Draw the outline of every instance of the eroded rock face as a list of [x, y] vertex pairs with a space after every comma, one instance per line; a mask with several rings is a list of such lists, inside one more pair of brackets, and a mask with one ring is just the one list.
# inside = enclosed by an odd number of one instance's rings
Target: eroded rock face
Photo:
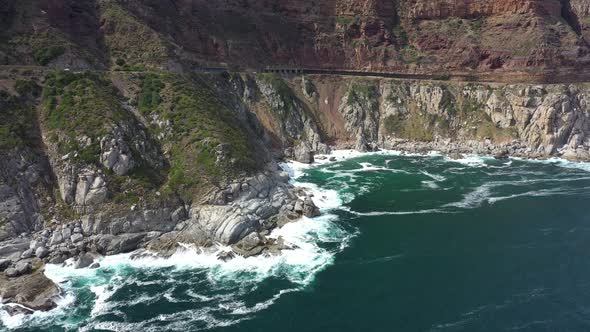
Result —
[[[72, 151], [62, 156], [58, 154], [58, 147], [55, 141], [46, 141], [49, 148], [49, 159], [55, 175], [61, 196], [64, 202], [72, 206], [80, 214], [93, 213], [106, 201], [109, 194], [106, 171], [111, 171], [118, 176], [128, 176], [140, 162], [154, 169], [161, 169], [165, 165], [165, 160], [155, 142], [151, 139], [143, 126], [130, 118], [128, 123], [122, 123], [113, 127], [111, 131], [103, 137], [98, 139], [100, 148], [96, 156], [102, 167], [98, 165], [79, 160], [78, 151]], [[95, 143], [90, 137], [82, 136], [77, 138], [81, 147], [88, 147]]]
[[[121, 52], [127, 48], [130, 54], [142, 53], [149, 46], [155, 59], [140, 58], [155, 67], [180, 71], [179, 60], [202, 59], [207, 63], [222, 63], [259, 70], [269, 65], [312, 68], [332, 68], [429, 74], [436, 75], [446, 71], [459, 75], [479, 77], [509, 82], [587, 80], [589, 72], [585, 69], [589, 62], [588, 0], [395, 0], [328, 0], [324, 1], [300, 0], [207, 1], [203, 0], [149, 1], [132, 0], [115, 3], [122, 16], [132, 18], [133, 23], [109, 15], [109, 9], [116, 5], [112, 2], [43, 0], [28, 6], [15, 1], [6, 1], [1, 12], [3, 27], [9, 35], [35, 33], [39, 26], [48, 27], [67, 37], [74, 48], [51, 62], [52, 66], [86, 68], [93, 62], [98, 67], [109, 67], [109, 49]], [[18, 52], [0, 57], [10, 64], [35, 64], [32, 50], [24, 54]], [[88, 61], [82, 53], [91, 49], [93, 61]], [[96, 41], [104, 39], [108, 47], [103, 47]], [[14, 17], [28, 18], [22, 22], [15, 22]]]
[[76, 191], [75, 203], [79, 205], [98, 205], [104, 202], [108, 193], [105, 181], [102, 175], [91, 172], [84, 174], [79, 174]]
[[443, 19], [449, 17], [456, 17], [465, 18], [498, 15], [522, 14], [557, 16], [561, 14], [561, 1], [557, 0], [500, 0], [496, 1], [478, 0], [457, 1], [447, 0], [435, 0], [431, 1], [417, 0], [408, 0], [403, 3], [409, 10], [401, 14], [414, 19]]

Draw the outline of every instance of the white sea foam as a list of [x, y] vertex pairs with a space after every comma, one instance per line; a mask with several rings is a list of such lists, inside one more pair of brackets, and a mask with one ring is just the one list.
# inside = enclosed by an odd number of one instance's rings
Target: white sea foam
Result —
[[447, 204], [446, 203], [445, 207], [470, 208], [478, 207], [489, 198], [491, 194], [491, 189], [495, 186], [492, 184], [483, 184], [477, 188], [473, 191], [467, 193], [461, 201]]
[[422, 214], [445, 213], [449, 212], [442, 209], [428, 209], [412, 211], [381, 211], [361, 212], [355, 211], [347, 207], [343, 207], [342, 210], [346, 211], [352, 214], [359, 216], [376, 216], [399, 215], [405, 215]]
[[[203, 321], [208, 328], [233, 324], [243, 319], [222, 319], [216, 316], [219, 310], [233, 315], [244, 316], [268, 308], [282, 295], [303, 288], [313, 280], [317, 272], [332, 263], [335, 252], [322, 248], [319, 243], [337, 243], [342, 250], [354, 235], [340, 228], [332, 222], [337, 217], [333, 215], [324, 215], [315, 219], [304, 218], [298, 222], [290, 223], [270, 234], [271, 239], [281, 237], [294, 249], [284, 250], [278, 255], [243, 258], [239, 256], [224, 263], [216, 258], [217, 253], [230, 249], [220, 245], [215, 252], [207, 252], [187, 245], [169, 258], [165, 258], [152, 255], [144, 255], [136, 259], [131, 258], [132, 254], [122, 254], [101, 258], [99, 269], [75, 269], [70, 265], [61, 266], [47, 265], [47, 275], [58, 283], [74, 278], [83, 278], [88, 284], [88, 288], [96, 296], [91, 311], [91, 317], [95, 317], [108, 313], [114, 313], [116, 309], [162, 299], [172, 302], [178, 302], [170, 290], [156, 296], [149, 296], [144, 293], [135, 294], [135, 298], [117, 301], [112, 300], [113, 295], [126, 286], [135, 285], [136, 281], [121, 274], [127, 271], [133, 275], [132, 269], [157, 272], [163, 268], [168, 276], [185, 271], [199, 270], [206, 274], [207, 280], [217, 287], [221, 287], [227, 281], [241, 285], [251, 285], [250, 288], [231, 290], [231, 294], [207, 296], [194, 293], [187, 293], [188, 298], [192, 298], [201, 304], [201, 308], [170, 315], [160, 315], [156, 320], [170, 322], [166, 329], [174, 330], [176, 325], [181, 331], [183, 325], [191, 321]], [[269, 298], [249, 306], [239, 302], [239, 298], [263, 280], [271, 276], [284, 278], [292, 282], [296, 287], [280, 290]], [[149, 320], [141, 323], [100, 322], [95, 324], [90, 320], [85, 328], [91, 331], [91, 327], [109, 330], [146, 330], [154, 321]], [[35, 321], [35, 325], [39, 324], [40, 315], [54, 316], [66, 314], [52, 311], [46, 313], [38, 313], [28, 316], [2, 316], [4, 327], [17, 328], [28, 322]], [[63, 286], [73, 302], [75, 291], [64, 282]], [[101, 271], [111, 271], [112, 276], [110, 280], [101, 279]]]
[[432, 174], [426, 171], [422, 170], [419, 172], [429, 177], [435, 181], [440, 182], [442, 182], [446, 180], [446, 177], [442, 176], [443, 175], [438, 175]]
[[426, 188], [433, 189], [438, 189], [440, 188], [436, 181], [422, 181], [422, 183]]
[[459, 163], [467, 166], [474, 167], [482, 167], [486, 166], [485, 161], [488, 160], [492, 160], [495, 158], [491, 157], [471, 154], [469, 154], [460, 159], [453, 159], [446, 157], [445, 156], [445, 160], [452, 162]]
[[311, 183], [306, 183], [294, 182], [294, 185], [306, 189], [309, 193], [313, 194], [312, 199], [318, 208], [323, 212], [338, 208], [344, 204], [343, 196], [335, 190], [321, 188], [315, 184]]
[[[383, 150], [372, 152], [361, 152], [354, 150], [333, 150], [330, 154], [322, 155], [318, 155], [314, 163], [314, 164], [318, 165], [322, 165], [339, 162], [350, 159], [368, 156], [373, 156], [377, 155], [384, 156], [397, 156], [420, 157], [426, 157], [441, 156], [442, 154], [437, 151], [431, 151], [425, 154], [413, 153], [409, 153], [402, 151], [381, 149]], [[333, 158], [336, 160], [330, 161], [329, 159]]]
[[580, 188], [576, 190], [570, 190], [559, 188], [552, 189], [543, 189], [534, 191], [530, 191], [522, 193], [505, 196], [497, 197], [491, 197], [487, 200], [492, 204], [501, 201], [521, 197], [543, 197], [561, 195], [570, 195], [581, 192], [579, 190], [585, 190], [585, 188]]
[[95, 294], [96, 298], [91, 313], [91, 317], [95, 317], [102, 313], [106, 311], [109, 307], [107, 302], [111, 296], [118, 290], [114, 287], [109, 285], [99, 285], [90, 287], [90, 290]]

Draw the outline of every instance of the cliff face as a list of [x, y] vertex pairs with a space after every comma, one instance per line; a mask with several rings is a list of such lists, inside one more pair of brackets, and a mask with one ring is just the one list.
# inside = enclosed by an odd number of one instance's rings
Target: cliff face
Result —
[[[204, 66], [224, 63], [237, 68], [259, 69], [268, 66], [331, 68], [437, 75], [448, 73], [495, 81], [581, 81], [589, 78], [586, 68], [590, 60], [588, 41], [588, 0], [488, 0], [453, 1], [392, 0], [300, 1], [279, 0], [217, 1], [189, 0], [165, 1], [117, 1], [111, 0], [59, 1], [13, 1], [6, 2], [0, 10], [6, 28], [2, 33], [7, 47], [0, 47], [0, 60], [7, 64], [52, 64], [58, 66], [85, 67], [89, 66], [108, 67], [141, 65], [173, 69], [181, 63]], [[24, 17], [26, 22], [13, 20], [12, 17]]]
[[410, 10], [407, 14], [407, 17], [413, 19], [442, 19], [450, 17], [468, 18], [497, 15], [502, 15], [525, 14], [543, 16], [556, 16], [561, 14], [562, 1], [558, 0], [502, 0], [498, 1], [476, 0], [459, 1], [445, 0], [424, 1], [418, 0], [407, 0], [406, 4]]
[[271, 65], [322, 68], [335, 68], [429, 74], [452, 73], [503, 81], [550, 80], [583, 79], [585, 74], [583, 68], [590, 59], [584, 33], [588, 4], [583, 1], [538, 0], [466, 1], [429, 1], [411, 0], [389, 1], [323, 1], [317, 5], [307, 1], [217, 1], [213, 2], [193, 1], [178, 1], [175, 8], [165, 1], [146, 9], [145, 3], [129, 1], [126, 7], [155, 29], [161, 25], [164, 12], [166, 33], [185, 49], [205, 60], [219, 61], [255, 68]]
[[[324, 140], [342, 147], [349, 147], [364, 151], [379, 147], [417, 151], [438, 150], [449, 153], [457, 152], [464, 153], [498, 154], [504, 151], [524, 157], [545, 158], [551, 156], [561, 156], [572, 159], [587, 160], [590, 156], [590, 114], [588, 107], [590, 100], [590, 89], [587, 84], [565, 85], [510, 85], [463, 83], [443, 83], [379, 79], [334, 78], [319, 76], [313, 76], [288, 81], [293, 95], [303, 100]], [[313, 91], [312, 98], [307, 98], [309, 91]]]

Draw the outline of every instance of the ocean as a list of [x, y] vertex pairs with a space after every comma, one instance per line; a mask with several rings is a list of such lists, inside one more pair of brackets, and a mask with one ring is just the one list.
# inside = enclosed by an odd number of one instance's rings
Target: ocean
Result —
[[[291, 173], [294, 184], [308, 188], [323, 213], [320, 217], [300, 220], [273, 232], [272, 236], [284, 238], [293, 248], [277, 256], [237, 258], [224, 263], [188, 245], [170, 258], [147, 256], [131, 260], [131, 253], [103, 258], [100, 269], [74, 269], [70, 266], [47, 265], [46, 274], [63, 288], [64, 294], [57, 309], [44, 313], [11, 317], [1, 313], [0, 330], [21, 331], [298, 331], [590, 331], [590, 164], [573, 163], [557, 159], [543, 161], [503, 160], [477, 156], [466, 156], [460, 160], [452, 160], [434, 153], [425, 156], [386, 152], [362, 154], [349, 151], [337, 151], [335, 162], [321, 161], [315, 165], [289, 163], [282, 166]], [[218, 252], [230, 249], [219, 245]]]

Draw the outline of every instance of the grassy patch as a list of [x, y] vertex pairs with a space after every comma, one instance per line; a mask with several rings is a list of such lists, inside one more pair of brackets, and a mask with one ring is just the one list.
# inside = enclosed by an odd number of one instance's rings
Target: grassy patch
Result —
[[[43, 109], [42, 121], [49, 131], [49, 137], [55, 139], [60, 153], [64, 154], [76, 151], [78, 155], [77, 161], [92, 164], [98, 163], [100, 149], [98, 145], [99, 139], [108, 133], [111, 127], [117, 123], [127, 123], [133, 119], [119, 103], [117, 90], [101, 75], [89, 72], [77, 74], [69, 72], [58, 71], [49, 74], [46, 78], [42, 96]], [[93, 143], [89, 146], [80, 145], [77, 138], [85, 136], [90, 138]]]
[[470, 131], [470, 136], [480, 140], [486, 138], [490, 138], [499, 141], [517, 138], [517, 135], [514, 128], [507, 128], [505, 129], [497, 127], [497, 125], [493, 123], [489, 115], [484, 110], [485, 106], [472, 99], [467, 99], [462, 102], [459, 112], [456, 116], [463, 124], [463, 129]]
[[103, 24], [108, 27], [109, 33], [104, 34], [104, 41], [109, 49], [112, 56], [112, 62], [125, 71], [142, 71], [148, 68], [156, 68], [158, 64], [167, 60], [169, 56], [168, 51], [168, 44], [152, 29], [125, 9], [122, 5], [115, 1], [104, 1], [99, 4], [102, 14]]
[[398, 24], [393, 27], [392, 32], [394, 36], [395, 36], [397, 40], [399, 45], [407, 45], [409, 40], [407, 33], [403, 27], [398, 23]]
[[338, 25], [346, 27], [354, 23], [358, 23], [360, 22], [360, 18], [356, 16], [341, 15], [335, 17], [335, 21]]
[[391, 115], [385, 118], [384, 122], [384, 126], [387, 134], [402, 138], [418, 141], [432, 141], [435, 134], [440, 134], [448, 131], [448, 123], [441, 117], [423, 112], [411, 112], [407, 115]]
[[413, 46], [411, 45], [406, 45], [400, 49], [400, 53], [402, 60], [406, 63], [419, 63], [424, 58], [424, 54]]

